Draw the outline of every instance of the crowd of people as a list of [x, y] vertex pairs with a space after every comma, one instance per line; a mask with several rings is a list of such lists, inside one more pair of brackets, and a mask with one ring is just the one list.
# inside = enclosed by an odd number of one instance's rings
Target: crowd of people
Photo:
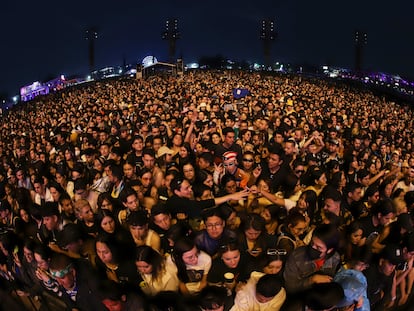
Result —
[[18, 106], [2, 116], [0, 135], [0, 282], [1, 310], [263, 310], [403, 310], [410, 305], [414, 280], [414, 230], [412, 212], [414, 205], [414, 183], [413, 112], [411, 107], [391, 101], [362, 88], [351, 87], [345, 84], [293, 75], [268, 75], [229, 71], [186, 72], [183, 76], [155, 76], [144, 79], [121, 78], [94, 82], [60, 91]]

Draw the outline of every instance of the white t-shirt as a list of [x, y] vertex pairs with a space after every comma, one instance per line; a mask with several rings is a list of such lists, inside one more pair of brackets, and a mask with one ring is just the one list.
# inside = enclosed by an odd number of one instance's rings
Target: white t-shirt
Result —
[[[190, 294], [197, 293], [201, 290], [200, 285], [202, 280], [204, 276], [208, 275], [209, 269], [210, 271], [212, 261], [210, 256], [206, 252], [200, 251], [198, 258], [197, 265], [186, 265], [187, 273], [189, 277], [189, 282], [185, 284]], [[172, 262], [170, 255], [167, 259], [167, 263], [168, 261]]]
[[153, 279], [151, 274], [141, 274], [143, 282], [139, 284], [143, 292], [148, 296], [154, 296], [161, 291], [171, 291], [178, 292], [179, 282], [177, 275], [177, 271], [175, 265], [170, 261], [166, 261], [165, 270], [161, 277], [155, 280]]

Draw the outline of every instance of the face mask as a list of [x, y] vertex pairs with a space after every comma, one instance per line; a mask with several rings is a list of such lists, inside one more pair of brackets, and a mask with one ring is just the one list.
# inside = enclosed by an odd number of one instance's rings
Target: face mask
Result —
[[309, 245], [307, 250], [308, 256], [311, 260], [315, 260], [320, 258], [321, 252], [316, 249], [315, 249]]

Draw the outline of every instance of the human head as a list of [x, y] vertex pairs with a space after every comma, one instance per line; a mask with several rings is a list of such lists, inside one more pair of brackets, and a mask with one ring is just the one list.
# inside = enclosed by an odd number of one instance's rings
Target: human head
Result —
[[193, 239], [189, 238], [182, 238], [175, 242], [172, 255], [175, 264], [176, 264], [178, 271], [177, 275], [180, 281], [187, 282], [189, 278], [188, 277], [186, 267], [188, 265], [193, 265], [197, 264], [199, 255], [199, 251], [196, 246]]
[[122, 285], [111, 280], [103, 280], [99, 285], [99, 291], [101, 295], [101, 299], [102, 303], [106, 308], [107, 310], [112, 311], [124, 311], [125, 305], [127, 300], [127, 296], [125, 290]]
[[278, 274], [282, 271], [284, 264], [286, 260], [286, 254], [287, 254], [286, 250], [274, 249], [268, 249], [264, 255], [261, 259], [261, 261], [262, 271], [267, 274]]
[[171, 220], [172, 220], [171, 215], [167, 210], [165, 206], [161, 203], [156, 203], [151, 210], [151, 221], [157, 226], [163, 230], [167, 231], [171, 226], [172, 225]]
[[171, 185], [171, 189], [174, 193], [176, 195], [180, 197], [185, 198], [191, 199], [193, 194], [192, 190], [192, 186], [189, 182], [189, 181], [181, 177], [177, 177], [172, 180]]
[[147, 213], [144, 211], [139, 210], [137, 211], [133, 211], [129, 214], [127, 218], [127, 222], [131, 235], [136, 239], [140, 240], [144, 239], [147, 235], [149, 230], [149, 221]]
[[332, 213], [338, 216], [339, 216], [341, 208], [341, 203], [342, 199], [341, 195], [339, 191], [335, 189], [329, 189], [325, 194], [324, 204], [323, 209]]
[[139, 203], [138, 196], [135, 190], [131, 189], [133, 188], [126, 187], [120, 194], [119, 198], [123, 204], [125, 208], [126, 208], [130, 211], [134, 211], [138, 210], [139, 206]]
[[151, 274], [155, 280], [161, 273], [164, 266], [164, 259], [162, 255], [156, 251], [152, 247], [145, 245], [137, 247], [136, 251], [135, 264], [139, 272], [143, 274]]
[[116, 228], [116, 224], [115, 217], [111, 211], [106, 209], [99, 209], [97, 214], [96, 217], [97, 222], [100, 227], [100, 229], [109, 234], [113, 234], [114, 233]]
[[224, 139], [224, 140], [223, 144], [227, 146], [225, 147], [229, 147], [233, 145], [235, 140], [235, 134], [233, 128], [229, 127], [225, 127], [222, 131], [222, 132]]
[[227, 297], [226, 289], [222, 287], [214, 286], [206, 286], [202, 290], [198, 296], [198, 301], [199, 307], [203, 310], [208, 311], [206, 310], [222, 311], [224, 310], [225, 304]]
[[332, 225], [327, 224], [323, 224], [316, 227], [313, 233], [311, 242], [309, 245], [309, 251], [315, 253], [309, 256], [309, 257], [314, 259], [327, 258], [335, 253], [339, 246], [340, 239], [340, 235], [336, 227]]
[[285, 220], [286, 228], [297, 240], [304, 233], [307, 227], [306, 219], [304, 215], [298, 211], [292, 209]]
[[58, 253], [54, 253], [51, 258], [50, 263], [50, 272], [53, 277], [61, 286], [67, 290], [71, 290], [76, 282], [76, 270], [74, 266], [73, 260], [69, 257], [67, 255]]
[[213, 208], [206, 210], [203, 214], [204, 224], [205, 222], [206, 230], [207, 234], [213, 239], [219, 239], [222, 235], [224, 231], [225, 225], [225, 221], [219, 208]]
[[58, 208], [58, 203], [56, 202], [45, 202], [45, 203], [41, 210], [42, 220], [44, 225], [46, 229], [50, 231], [56, 229], [57, 229], [58, 225], [59, 225], [60, 215]]
[[229, 241], [229, 242], [222, 244], [219, 248], [219, 256], [223, 262], [228, 268], [233, 269], [237, 268], [240, 262], [240, 255], [241, 255], [239, 246], [237, 242], [235, 241]]
[[119, 264], [122, 258], [123, 254], [123, 250], [121, 250], [119, 244], [114, 236], [103, 233], [98, 235], [95, 241], [95, 247], [96, 253], [100, 260], [105, 264]]
[[284, 288], [282, 286], [282, 280], [277, 276], [270, 274], [265, 274], [265, 275], [261, 277], [258, 281], [256, 285], [256, 298], [259, 303], [264, 303], [268, 302], [274, 298], [280, 291], [284, 292]]

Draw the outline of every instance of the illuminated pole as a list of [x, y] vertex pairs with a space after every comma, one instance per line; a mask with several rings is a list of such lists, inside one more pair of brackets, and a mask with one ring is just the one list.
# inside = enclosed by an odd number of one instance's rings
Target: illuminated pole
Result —
[[263, 49], [264, 57], [266, 68], [269, 68], [271, 65], [271, 44], [275, 39], [277, 34], [274, 28], [274, 21], [272, 20], [268, 20], [264, 19], [261, 21], [261, 25], [260, 38], [263, 42]]
[[169, 57], [171, 62], [175, 62], [176, 46], [176, 41], [180, 38], [180, 34], [178, 28], [178, 20], [174, 18], [171, 18], [166, 21], [165, 29], [163, 33], [162, 34], [162, 39], [164, 40], [168, 40], [169, 48]]
[[85, 39], [89, 42], [88, 48], [89, 64], [89, 69], [91, 73], [95, 70], [95, 41], [98, 37], [98, 33], [96, 29], [96, 28], [93, 27], [86, 30], [86, 35]]
[[367, 43], [367, 34], [368, 33], [357, 30], [356, 29], [354, 37], [355, 49], [355, 71], [359, 73], [362, 69], [363, 57], [363, 47], [368, 44]]

